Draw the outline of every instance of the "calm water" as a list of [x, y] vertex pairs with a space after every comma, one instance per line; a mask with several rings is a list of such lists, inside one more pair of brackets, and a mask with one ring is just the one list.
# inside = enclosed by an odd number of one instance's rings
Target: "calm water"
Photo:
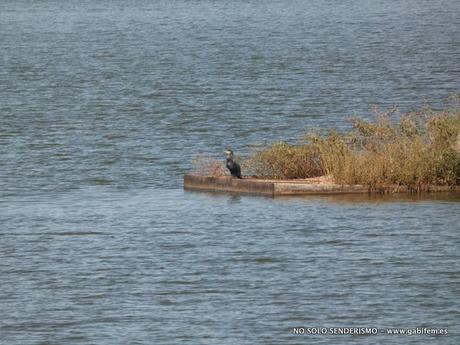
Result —
[[[226, 145], [244, 156], [255, 144], [299, 136], [309, 128], [345, 127], [351, 114], [368, 116], [372, 103], [384, 108], [395, 104], [405, 111], [426, 103], [442, 108], [448, 95], [460, 92], [460, 3], [455, 0], [433, 1], [255, 1], [141, 1], [1, 1], [0, 6], [0, 344], [327, 344], [335, 343], [460, 344], [460, 198], [452, 196], [412, 197], [352, 197], [268, 198], [184, 192], [181, 179], [198, 151], [221, 157]], [[448, 328], [449, 336], [293, 336], [292, 327], [307, 327], [413, 327]]]

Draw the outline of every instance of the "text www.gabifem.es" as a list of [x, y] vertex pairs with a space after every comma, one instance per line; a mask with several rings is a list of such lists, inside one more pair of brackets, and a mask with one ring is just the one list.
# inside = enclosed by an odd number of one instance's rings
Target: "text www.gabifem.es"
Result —
[[292, 327], [291, 332], [295, 335], [354, 335], [359, 336], [366, 335], [370, 336], [375, 335], [395, 335], [412, 336], [416, 335], [439, 336], [445, 336], [449, 333], [447, 328], [432, 328], [426, 327], [404, 328], [389, 328], [367, 327]]

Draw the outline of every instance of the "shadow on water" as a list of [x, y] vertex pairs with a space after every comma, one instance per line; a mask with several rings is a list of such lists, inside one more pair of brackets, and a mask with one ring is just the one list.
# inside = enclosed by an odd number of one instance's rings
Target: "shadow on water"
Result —
[[460, 202], [460, 193], [451, 193], [447, 192], [437, 193], [413, 193], [377, 194], [343, 194], [309, 195], [279, 196], [271, 196], [260, 194], [252, 194], [233, 192], [212, 191], [198, 190], [186, 190], [185, 193], [197, 193], [207, 195], [211, 197], [222, 198], [230, 197], [231, 202], [239, 203], [244, 198], [261, 198], [272, 199], [276, 201], [283, 201], [325, 202], [340, 204], [352, 204], [367, 203], [374, 204], [398, 202], [396, 203], [407, 202], [407, 203], [414, 202]]
[[322, 195], [283, 196], [278, 196], [274, 198], [277, 200], [288, 200], [323, 201], [342, 204], [365, 203], [370, 203], [372, 204], [398, 202], [396, 203], [407, 202], [460, 202], [460, 193], [429, 193], [415, 194], [399, 193], [397, 194], [344, 194]]

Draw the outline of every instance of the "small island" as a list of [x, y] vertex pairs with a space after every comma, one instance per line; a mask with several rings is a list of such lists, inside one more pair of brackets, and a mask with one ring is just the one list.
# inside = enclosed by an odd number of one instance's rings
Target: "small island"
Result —
[[243, 179], [228, 176], [223, 161], [207, 156], [199, 156], [194, 162], [195, 169], [184, 177], [184, 188], [194, 190], [220, 191], [272, 195], [335, 194], [350, 193], [389, 193], [460, 192], [460, 111], [458, 107], [436, 111], [430, 108], [425, 108], [405, 114], [398, 114], [396, 108], [377, 114], [373, 122], [360, 118], [353, 118], [351, 131], [343, 133], [334, 128], [326, 131], [311, 132], [295, 143], [281, 141], [255, 151], [247, 159], [241, 160]]

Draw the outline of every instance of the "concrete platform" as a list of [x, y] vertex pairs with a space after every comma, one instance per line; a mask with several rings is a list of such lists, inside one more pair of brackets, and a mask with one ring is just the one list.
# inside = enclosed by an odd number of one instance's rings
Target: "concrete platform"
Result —
[[[336, 184], [317, 178], [297, 180], [273, 180], [250, 178], [240, 179], [228, 176], [218, 177], [204, 176], [184, 175], [184, 190], [193, 190], [216, 191], [255, 194], [271, 196], [294, 195], [311, 195], [334, 194], [379, 193], [383, 194], [392, 193], [404, 193], [411, 192], [407, 187], [401, 186], [389, 186], [372, 189], [366, 186], [358, 185], [342, 185]], [[460, 186], [430, 186], [426, 192], [460, 192]]]

